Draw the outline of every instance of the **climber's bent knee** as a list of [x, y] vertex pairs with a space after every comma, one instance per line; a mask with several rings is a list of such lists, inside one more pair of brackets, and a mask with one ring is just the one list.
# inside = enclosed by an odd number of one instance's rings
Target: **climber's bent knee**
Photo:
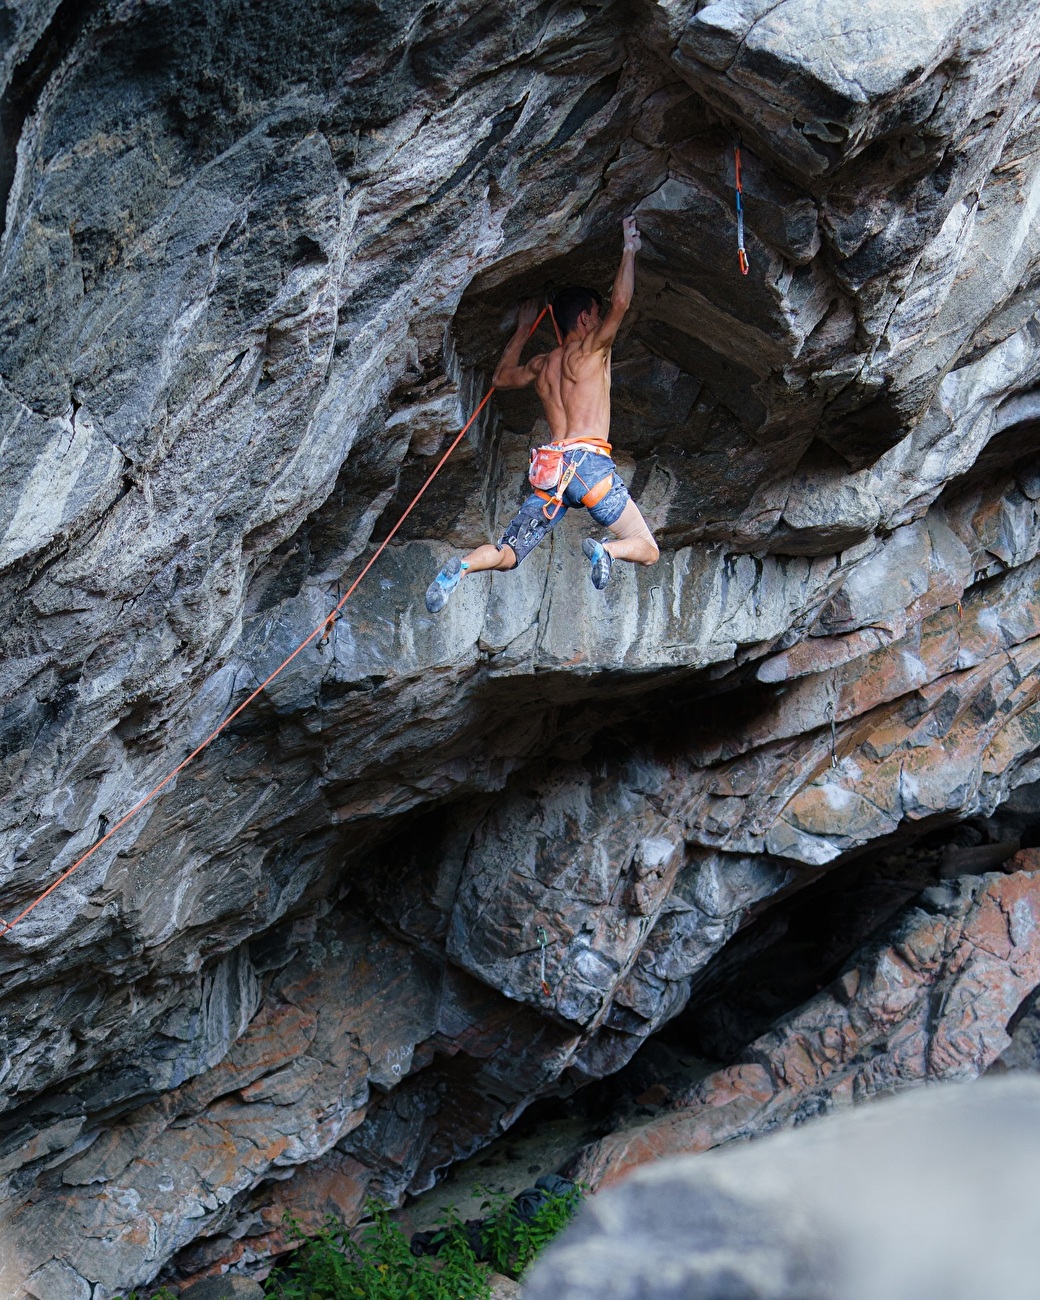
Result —
[[648, 566], [654, 564], [659, 558], [659, 548], [638, 506], [630, 498], [615, 522], [609, 526], [610, 531], [617, 540], [627, 544], [625, 549], [627, 553], [619, 557]]
[[516, 568], [519, 562], [515, 552], [511, 546], [507, 543], [499, 542], [496, 546], [504, 563], [500, 563], [498, 567], [500, 571], [508, 571]]
[[659, 558], [659, 551], [650, 529], [640, 511], [632, 500], [625, 484], [615, 470], [611, 488], [599, 502], [589, 508], [589, 513], [593, 520], [607, 527], [621, 545], [612, 545], [608, 548], [613, 557], [650, 566]]

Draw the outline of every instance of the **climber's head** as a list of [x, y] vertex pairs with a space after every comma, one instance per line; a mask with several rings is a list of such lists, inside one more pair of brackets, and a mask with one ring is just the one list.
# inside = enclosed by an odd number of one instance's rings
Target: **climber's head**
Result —
[[556, 322], [561, 332], [565, 336], [575, 330], [583, 337], [599, 323], [602, 300], [601, 295], [593, 289], [581, 287], [569, 287], [563, 289], [554, 297], [552, 305]]

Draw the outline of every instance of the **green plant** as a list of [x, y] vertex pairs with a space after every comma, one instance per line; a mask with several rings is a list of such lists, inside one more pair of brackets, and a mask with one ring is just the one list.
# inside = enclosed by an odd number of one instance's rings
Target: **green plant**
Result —
[[504, 1194], [490, 1194], [480, 1207], [487, 1212], [481, 1230], [481, 1253], [489, 1262], [494, 1271], [518, 1277], [524, 1273], [544, 1247], [568, 1224], [583, 1199], [585, 1189], [576, 1185], [566, 1193], [548, 1196], [529, 1219], [521, 1217], [514, 1202]]
[[[266, 1296], [281, 1300], [490, 1300], [489, 1270], [478, 1261], [455, 1218], [446, 1225], [446, 1241], [436, 1261], [412, 1255], [406, 1238], [382, 1205], [370, 1201], [367, 1208], [372, 1220], [363, 1227], [359, 1241], [354, 1241], [334, 1219], [328, 1218], [319, 1233], [305, 1242], [287, 1265], [272, 1275], [265, 1288]], [[298, 1224], [288, 1219], [290, 1230], [298, 1239], [302, 1237]]]
[[435, 1259], [412, 1255], [408, 1240], [383, 1205], [371, 1200], [366, 1207], [370, 1218], [356, 1240], [330, 1216], [317, 1234], [306, 1240], [298, 1221], [285, 1217], [291, 1237], [303, 1242], [291, 1260], [270, 1277], [264, 1291], [271, 1300], [490, 1300], [490, 1270], [520, 1277], [540, 1251], [570, 1220], [582, 1199], [583, 1189], [575, 1186], [570, 1192], [546, 1198], [530, 1218], [521, 1217], [509, 1196], [489, 1193], [481, 1208], [488, 1212], [479, 1230], [480, 1260], [472, 1247], [470, 1234], [452, 1208], [441, 1221], [443, 1241]]

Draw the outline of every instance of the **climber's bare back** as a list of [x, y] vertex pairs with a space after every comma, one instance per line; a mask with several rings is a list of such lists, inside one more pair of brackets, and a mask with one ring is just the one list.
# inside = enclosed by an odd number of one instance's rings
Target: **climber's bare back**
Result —
[[612, 336], [604, 345], [597, 346], [597, 332], [600, 325], [598, 305], [593, 307], [593, 330], [582, 340], [570, 339], [550, 353], [533, 358], [530, 365], [535, 374], [535, 388], [544, 408], [553, 440], [557, 442], [569, 442], [591, 437], [609, 441], [610, 427], [610, 377]]

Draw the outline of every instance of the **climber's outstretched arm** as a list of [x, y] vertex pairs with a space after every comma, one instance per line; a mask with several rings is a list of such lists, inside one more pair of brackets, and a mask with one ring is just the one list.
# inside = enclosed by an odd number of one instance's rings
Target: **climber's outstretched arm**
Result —
[[522, 388], [534, 382], [540, 372], [545, 360], [545, 354], [537, 355], [525, 364], [520, 361], [523, 348], [528, 339], [539, 312], [537, 303], [532, 300], [523, 300], [520, 305], [516, 330], [505, 350], [493, 375], [492, 384], [497, 389]]
[[609, 308], [601, 323], [589, 334], [587, 342], [591, 351], [604, 351], [612, 347], [623, 318], [631, 304], [634, 292], [635, 253], [641, 248], [641, 240], [634, 216], [623, 220], [624, 241], [622, 258], [615, 279]]

